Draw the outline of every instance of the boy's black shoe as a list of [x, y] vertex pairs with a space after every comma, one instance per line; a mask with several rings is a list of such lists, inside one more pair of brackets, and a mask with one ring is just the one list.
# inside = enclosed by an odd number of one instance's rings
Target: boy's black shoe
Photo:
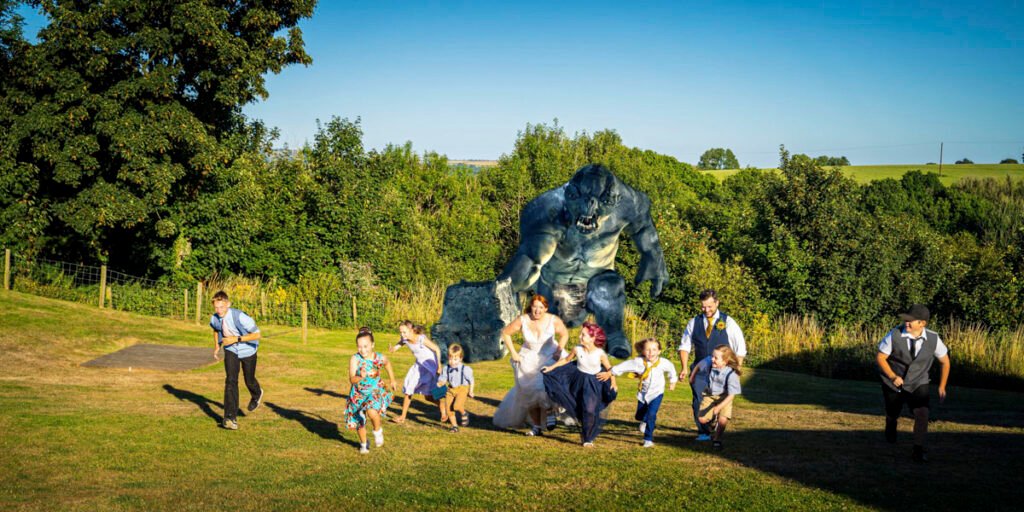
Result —
[[928, 458], [922, 446], [913, 446], [912, 460], [917, 463], [928, 463]]
[[264, 392], [261, 386], [259, 397], [253, 398], [250, 401], [246, 409], [251, 412], [257, 409], [261, 405], [262, 399]]
[[897, 437], [897, 423], [896, 419], [887, 417], [885, 421], [885, 438], [888, 443], [896, 443]]
[[716, 440], [712, 442], [712, 447], [717, 450], [721, 450], [723, 447], [722, 441]]

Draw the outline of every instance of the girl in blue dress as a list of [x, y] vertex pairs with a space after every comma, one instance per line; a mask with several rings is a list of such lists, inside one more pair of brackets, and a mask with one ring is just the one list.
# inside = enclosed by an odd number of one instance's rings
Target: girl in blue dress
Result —
[[[382, 417], [392, 401], [392, 393], [396, 387], [391, 363], [383, 354], [374, 351], [374, 338], [370, 329], [363, 327], [357, 335], [357, 353], [351, 357], [349, 367], [349, 379], [351, 387], [345, 413], [346, 428], [357, 430], [360, 443], [360, 454], [369, 453], [366, 429], [367, 418], [372, 423], [375, 446], [379, 447], [384, 444], [382, 425]], [[381, 367], [388, 372], [390, 390], [385, 388], [382, 382], [380, 372]]]

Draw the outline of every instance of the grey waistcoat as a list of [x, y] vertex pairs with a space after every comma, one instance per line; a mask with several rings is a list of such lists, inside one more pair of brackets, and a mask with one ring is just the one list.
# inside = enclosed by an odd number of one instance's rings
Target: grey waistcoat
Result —
[[[938, 341], [937, 333], [926, 328], [923, 333], [924, 338], [916, 358], [912, 357], [907, 342], [903, 337], [901, 328], [897, 327], [891, 331], [891, 352], [886, 360], [895, 374], [902, 377], [904, 381], [903, 390], [912, 392], [922, 385], [927, 385], [929, 381], [929, 371], [935, 359], [934, 355]], [[882, 381], [892, 389], [898, 390], [891, 380], [880, 370]]]

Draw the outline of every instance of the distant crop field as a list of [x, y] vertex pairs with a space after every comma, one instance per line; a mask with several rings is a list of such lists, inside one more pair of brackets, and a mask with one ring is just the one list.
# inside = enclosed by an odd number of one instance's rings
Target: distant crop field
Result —
[[[840, 171], [860, 183], [864, 183], [889, 178], [899, 179], [902, 175], [909, 171], [918, 170], [925, 173], [932, 172], [939, 174], [941, 182], [947, 185], [952, 184], [964, 178], [995, 178], [1002, 179], [1008, 177], [1014, 180], [1024, 179], [1024, 164], [944, 164], [940, 172], [938, 164], [899, 164], [895, 165], [842, 166]], [[722, 170], [720, 171], [702, 171], [723, 179], [738, 172], [738, 170]]]
[[498, 165], [498, 160], [449, 160], [448, 163], [452, 166], [460, 166], [458, 165], [477, 167], [494, 167]]

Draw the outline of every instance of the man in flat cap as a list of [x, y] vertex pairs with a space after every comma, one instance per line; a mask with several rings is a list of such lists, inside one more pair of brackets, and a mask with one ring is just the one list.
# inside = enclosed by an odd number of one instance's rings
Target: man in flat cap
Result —
[[940, 404], [945, 398], [950, 366], [947, 348], [937, 333], [926, 328], [931, 316], [928, 307], [915, 303], [906, 313], [900, 314], [903, 324], [891, 330], [880, 342], [876, 359], [879, 367], [886, 413], [885, 436], [888, 443], [895, 443], [897, 436], [897, 421], [904, 405], [908, 406], [914, 417], [913, 439], [914, 443], [912, 457], [915, 462], [923, 463], [928, 461], [924, 448], [929, 416], [929, 371], [934, 361], [938, 360], [941, 367], [941, 374], [938, 388]]

